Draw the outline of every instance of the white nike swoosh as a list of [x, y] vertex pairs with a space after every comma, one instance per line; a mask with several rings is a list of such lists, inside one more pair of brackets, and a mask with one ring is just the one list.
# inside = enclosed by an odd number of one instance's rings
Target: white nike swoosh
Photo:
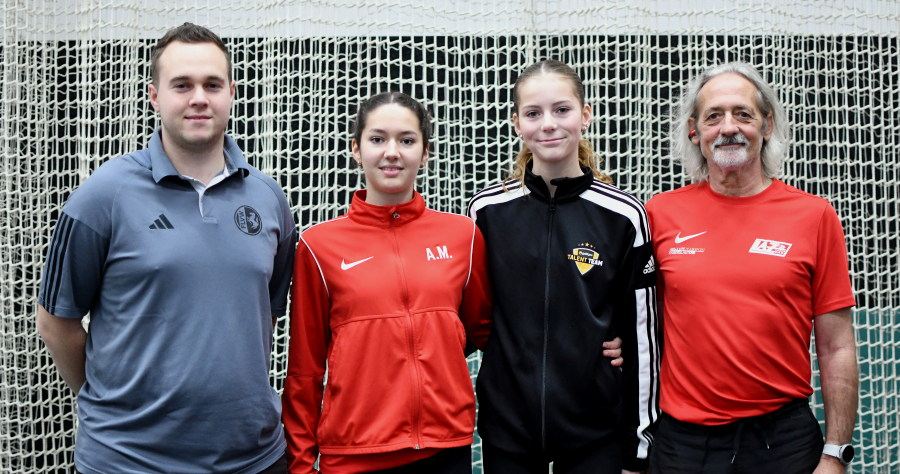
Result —
[[688, 240], [706, 233], [706, 231], [683, 237], [680, 236], [680, 231], [678, 234], [675, 239], [674, 238], [676, 244], [678, 244]]
[[343, 261], [343, 258], [341, 264], [341, 269], [343, 270], [347, 270], [356, 266], [373, 258], [375, 257], [373, 256], [365, 259], [354, 262], [348, 264]]

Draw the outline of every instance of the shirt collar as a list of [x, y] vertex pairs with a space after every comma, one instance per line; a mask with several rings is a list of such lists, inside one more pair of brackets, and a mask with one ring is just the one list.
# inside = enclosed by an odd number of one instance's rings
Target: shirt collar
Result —
[[418, 192], [414, 191], [413, 199], [407, 202], [396, 205], [389, 205], [379, 206], [365, 202], [366, 190], [359, 190], [354, 193], [350, 209], [348, 214], [351, 219], [361, 224], [380, 227], [401, 226], [418, 218], [426, 208], [424, 199]]
[[[150, 153], [151, 165], [151, 169], [154, 180], [158, 183], [168, 176], [180, 177], [180, 175], [163, 149], [161, 138], [161, 128], [157, 128], [152, 135], [148, 147]], [[229, 175], [234, 173], [239, 170], [242, 177], [246, 177], [249, 173], [250, 169], [240, 149], [235, 142], [229, 135], [224, 134], [224, 152], [227, 171]]]
[[[551, 179], [551, 183], [557, 187], [553, 197], [556, 202], [563, 202], [577, 198], [593, 184], [594, 180], [592, 170], [582, 165], [581, 169], [584, 174], [577, 177], [568, 177]], [[533, 195], [546, 202], [549, 202], [551, 198], [549, 190], [543, 178], [533, 173], [533, 162], [529, 162], [526, 167], [525, 184]]]

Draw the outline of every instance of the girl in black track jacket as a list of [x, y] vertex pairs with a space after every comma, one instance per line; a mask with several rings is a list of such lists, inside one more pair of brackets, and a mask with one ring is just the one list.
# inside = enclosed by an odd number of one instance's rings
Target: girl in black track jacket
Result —
[[[596, 160], [590, 143], [580, 138], [591, 121], [591, 107], [585, 104], [583, 84], [577, 74], [562, 62], [547, 60], [528, 67], [519, 77], [513, 89], [515, 130], [524, 143], [511, 178], [477, 193], [467, 208], [485, 238], [494, 295], [493, 329], [484, 352], [476, 390], [479, 403], [478, 431], [484, 442], [484, 470], [489, 474], [547, 472], [547, 463], [554, 461], [554, 473], [615, 473], [645, 470], [658, 414], [659, 323], [656, 317], [655, 264], [644, 205], [632, 196], [610, 185], [611, 179], [596, 170]], [[622, 338], [625, 363], [621, 369], [611, 366], [603, 355], [603, 343], [618, 337]]]

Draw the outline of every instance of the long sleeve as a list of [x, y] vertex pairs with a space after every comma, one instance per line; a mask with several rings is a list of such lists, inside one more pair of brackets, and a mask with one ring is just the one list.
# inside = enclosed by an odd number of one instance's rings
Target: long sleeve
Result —
[[491, 330], [492, 320], [492, 296], [487, 267], [488, 266], [486, 248], [484, 239], [479, 228], [473, 225], [474, 228], [471, 255], [470, 275], [463, 293], [463, 298], [460, 310], [460, 317], [466, 331], [468, 341], [478, 349], [483, 349], [486, 343]]
[[324, 390], [323, 381], [326, 369], [326, 357], [331, 335], [328, 322], [330, 305], [327, 288], [314, 256], [301, 236], [295, 257], [291, 303], [290, 342], [288, 360], [288, 371], [282, 399], [283, 407], [283, 419], [288, 447], [289, 471], [294, 474], [314, 472], [313, 467], [319, 453], [316, 436]]
[[652, 243], [648, 241], [631, 249], [623, 271], [631, 273], [627, 277], [629, 282], [622, 303], [619, 307], [618, 327], [623, 341], [625, 363], [624, 371], [626, 415], [625, 422], [627, 436], [623, 444], [623, 468], [634, 471], [641, 471], [647, 467], [650, 449], [659, 418], [659, 407], [658, 403], [661, 342], [659, 337], [661, 329], [656, 312], [655, 262], [652, 251]]

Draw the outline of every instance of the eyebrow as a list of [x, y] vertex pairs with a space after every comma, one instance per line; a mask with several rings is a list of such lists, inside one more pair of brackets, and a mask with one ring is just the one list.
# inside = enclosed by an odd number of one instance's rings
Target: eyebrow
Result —
[[[753, 112], [754, 108], [749, 106], [743, 105], [738, 105], [729, 108], [731, 109], [738, 110], [749, 110]], [[726, 107], [720, 106], [713, 107], [709, 107], [702, 110], [701, 112], [719, 111], [727, 109]]]
[[[169, 82], [170, 83], [182, 81], [191, 81], [195, 80], [190, 76], [186, 75], [180, 75], [182, 76], [177, 76], [170, 79]], [[199, 82], [215, 81], [220, 82], [226, 82], [225, 78], [220, 76], [214, 75], [212, 76], [208, 76]]]
[[[419, 131], [415, 130], [408, 130], [400, 132], [400, 135], [417, 135]], [[387, 131], [381, 129], [377, 129], [373, 128], [368, 130], [368, 133], [372, 133], [387, 134]]]
[[[565, 104], [567, 105], [572, 104], [575, 102], [573, 100], [569, 99], [565, 99], [552, 103], [551, 106], [556, 106]], [[540, 105], [538, 104], [523, 104], [522, 107], [540, 107]]]

